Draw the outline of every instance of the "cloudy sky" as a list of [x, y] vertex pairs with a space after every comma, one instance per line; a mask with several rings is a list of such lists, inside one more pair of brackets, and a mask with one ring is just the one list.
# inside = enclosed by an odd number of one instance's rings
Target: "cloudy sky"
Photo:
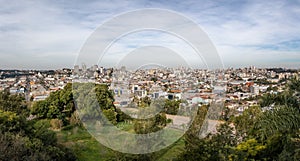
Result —
[[[134, 1], [107, 1], [103, 0], [99, 1], [59, 0], [50, 1], [42, 0], [29, 1], [0, 0], [1, 5], [0, 10], [0, 69], [55, 69], [73, 66], [82, 47], [91, 34], [102, 24], [107, 21], [122, 13], [138, 9], [153, 8], [168, 9], [179, 13], [189, 18], [198, 24], [201, 29], [207, 34], [215, 46], [222, 60], [225, 67], [240, 67], [254, 65], [260, 67], [287, 67], [300, 68], [300, 0], [294, 0], [287, 1], [281, 0], [264, 1], [258, 0], [240, 1], [242, 0], [218, 0], [214, 1], [208, 0], [167, 1], [169, 0], [159, 1], [140, 0]], [[135, 46], [133, 40], [143, 42], [159, 40], [152, 35], [152, 40], [147, 39], [141, 34], [136, 34], [119, 41], [119, 45], [115, 45], [115, 49], [119, 52]]]

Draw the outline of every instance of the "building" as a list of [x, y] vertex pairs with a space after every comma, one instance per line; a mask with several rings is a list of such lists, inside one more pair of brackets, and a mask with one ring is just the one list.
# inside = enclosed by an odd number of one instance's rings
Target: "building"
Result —
[[259, 86], [255, 85], [251, 85], [253, 86], [250, 86], [250, 92], [253, 94], [258, 95], [259, 93]]

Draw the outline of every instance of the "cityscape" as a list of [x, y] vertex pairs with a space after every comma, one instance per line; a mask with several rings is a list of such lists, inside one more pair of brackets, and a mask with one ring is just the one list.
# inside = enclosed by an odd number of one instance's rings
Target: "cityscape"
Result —
[[113, 0], [67, 1], [63, 0], [23, 1], [2, 1], [0, 14], [0, 161], [237, 161], [300, 161], [300, 0], [286, 1], [233, 0], [223, 1], [197, 0], [173, 1], [152, 0], [124, 1]]
[[[111, 123], [121, 129], [131, 133], [142, 134], [146, 131], [153, 132], [163, 128], [171, 130], [172, 134], [179, 137], [174, 139], [188, 139], [189, 129], [196, 128], [201, 131], [196, 132], [199, 138], [205, 138], [210, 135], [221, 137], [219, 130], [222, 125], [226, 125], [235, 141], [246, 138], [241, 128], [249, 121], [253, 123], [255, 119], [244, 118], [248, 112], [254, 112], [259, 109], [262, 113], [275, 112], [281, 105], [290, 106], [299, 105], [300, 96], [298, 90], [300, 70], [281, 68], [257, 68], [253, 66], [235, 69], [234, 68], [213, 70], [203, 69], [194, 69], [185, 67], [171, 68], [149, 68], [132, 71], [123, 66], [119, 68], [107, 68], [96, 65], [88, 67], [83, 63], [81, 66], [77, 65], [72, 69], [65, 68], [57, 70], [1, 70], [0, 77], [1, 97], [5, 97], [5, 91], [12, 97], [22, 97], [30, 110], [20, 109], [28, 121], [46, 120], [50, 119], [49, 129], [56, 131], [57, 135], [67, 135], [65, 137], [71, 137], [73, 132], [67, 134], [61, 134], [65, 127], [71, 126], [71, 128], [84, 127], [90, 131], [89, 127], [99, 128], [96, 122], [86, 121], [86, 117], [93, 118], [95, 111], [85, 112], [86, 108], [94, 105], [89, 102], [77, 102], [82, 97], [87, 100], [90, 96], [75, 96], [91, 91], [85, 84], [93, 83], [96, 91], [98, 87], [104, 92], [108, 92], [112, 94], [109, 99], [113, 101], [108, 109], [104, 109], [100, 103], [100, 108]], [[124, 156], [128, 151], [119, 148], [116, 153], [125, 159], [144, 158], [152, 160], [153, 155], [159, 157], [156, 153], [142, 154], [146, 151], [140, 151], [140, 156]], [[148, 124], [152, 117], [166, 119], [153, 129], [148, 127], [142, 128], [140, 124]], [[194, 114], [205, 107], [210, 107], [206, 114], [205, 122], [197, 122], [199, 114]], [[147, 147], [146, 153], [153, 145], [139, 143], [138, 149]], [[126, 148], [131, 145], [118, 139], [120, 135], [116, 135], [115, 140], [122, 143]], [[113, 117], [104, 111], [113, 109]], [[97, 141], [101, 137], [90, 132]], [[157, 151], [166, 147], [154, 146]], [[164, 137], [158, 141], [168, 143]], [[296, 91], [290, 94], [292, 85]], [[100, 96], [101, 101], [109, 96]], [[51, 108], [57, 108], [58, 111], [51, 111]], [[174, 145], [175, 149], [179, 147], [184, 145]], [[1, 111], [1, 118], [6, 114]], [[247, 121], [242, 124], [236, 121]], [[78, 91], [80, 87], [87, 89]], [[133, 121], [136, 119], [145, 121]], [[105, 127], [104, 123], [99, 127]], [[183, 151], [181, 155], [187, 155]], [[241, 157], [237, 153], [235, 157]], [[78, 87], [74, 84], [80, 83]], [[106, 102], [105, 107], [110, 103]], [[296, 117], [294, 121], [299, 121]], [[179, 132], [183, 135], [175, 134]], [[298, 126], [290, 128], [298, 128]]]
[[[98, 84], [103, 84], [108, 85], [115, 95], [115, 100], [114, 105], [118, 107], [124, 107], [128, 106], [135, 96], [139, 99], [147, 97], [153, 99], [161, 97], [172, 100], [173, 99], [177, 100], [184, 99], [191, 103], [209, 104], [212, 100], [217, 95], [214, 91], [214, 81], [222, 81], [224, 98], [226, 102], [225, 106], [232, 110], [238, 115], [250, 106], [258, 104], [257, 97], [266, 94], [276, 94], [284, 91], [286, 85], [290, 79], [294, 78], [298, 79], [300, 71], [296, 69], [274, 68], [257, 68], [253, 66], [249, 67], [234, 69], [233, 68], [220, 70], [221, 76], [219, 79], [215, 77], [214, 71], [202, 69], [192, 69], [183, 67], [176, 69], [169, 68], [163, 69], [152, 69], [138, 70], [133, 72], [127, 71], [125, 67], [119, 69], [100, 67], [97, 65], [87, 68], [84, 63], [82, 67], [76, 66], [72, 69], [65, 68], [58, 70], [1, 70], [0, 76], [1, 80], [0, 89], [2, 91], [6, 89], [12, 94], [22, 94], [27, 97], [27, 101], [35, 101], [44, 100], [53, 92], [63, 89], [65, 85], [74, 81], [92, 82]], [[118, 84], [116, 84], [122, 82], [123, 86]]]

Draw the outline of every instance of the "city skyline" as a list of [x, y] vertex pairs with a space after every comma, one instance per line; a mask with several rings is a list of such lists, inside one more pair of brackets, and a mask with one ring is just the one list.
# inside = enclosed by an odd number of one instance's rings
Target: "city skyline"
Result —
[[[2, 43], [0, 45], [0, 69], [57, 69], [66, 67], [71, 68], [74, 66], [77, 56], [81, 48], [87, 39], [101, 24], [119, 14], [137, 9], [154, 8], [165, 9], [173, 11], [183, 15], [197, 23], [204, 32], [207, 33], [215, 46], [223, 62], [224, 68], [234, 67], [234, 68], [251, 66], [264, 67], [276, 67], [299, 68], [300, 56], [300, 20], [300, 1], [274, 1], [270, 2], [252, 1], [237, 1], [217, 2], [203, 1], [199, 2], [195, 1], [178, 2], [170, 1], [127, 1], [120, 3], [108, 1], [92, 1], [88, 3], [81, 1], [58, 1], [54, 2], [48, 1], [27, 1], [23, 2], [15, 1], [5, 2], [6, 5], [1, 8], [0, 13], [0, 39]], [[133, 45], [137, 40], [141, 44], [147, 44], [152, 41], [162, 38], [168, 43], [170, 39], [166, 35], [159, 33], [142, 33], [140, 34], [134, 34], [120, 41], [115, 51], [117, 57], [119, 52], [127, 52], [134, 48], [140, 46]]]

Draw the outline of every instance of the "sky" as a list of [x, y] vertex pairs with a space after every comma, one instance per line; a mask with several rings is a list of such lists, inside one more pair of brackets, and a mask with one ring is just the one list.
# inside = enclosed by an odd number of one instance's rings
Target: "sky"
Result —
[[[246, 66], [300, 68], [300, 0], [274, 0], [270, 1], [264, 0], [250, 0], [246, 1], [240, 0], [188, 0], [184, 1], [168, 0], [155, 1], [143, 0], [120, 1], [118, 0], [101, 1], [57, 0], [52, 1], [44, 0], [34, 0], [21, 1], [13, 0], [9, 1], [5, 0], [0, 0], [1, 5], [0, 10], [0, 69], [57, 69], [67, 67], [72, 68], [78, 61], [78, 55], [89, 37], [104, 23], [112, 19], [117, 15], [135, 10], [150, 8], [164, 9], [181, 14], [196, 23], [208, 36], [214, 45], [222, 61], [225, 68], [232, 67], [248, 67]], [[146, 36], [143, 32], [126, 36], [113, 44], [109, 53], [120, 52], [126, 54], [133, 48], [142, 47], [135, 44], [137, 41], [141, 44], [157, 45], [158, 41], [163, 39], [166, 44], [175, 40], [179, 43], [175, 38], [167, 38], [166, 34], [146, 31]], [[186, 50], [184, 54], [188, 54], [189, 50]], [[204, 64], [200, 60], [198, 64]], [[193, 60], [195, 59], [185, 55]]]

